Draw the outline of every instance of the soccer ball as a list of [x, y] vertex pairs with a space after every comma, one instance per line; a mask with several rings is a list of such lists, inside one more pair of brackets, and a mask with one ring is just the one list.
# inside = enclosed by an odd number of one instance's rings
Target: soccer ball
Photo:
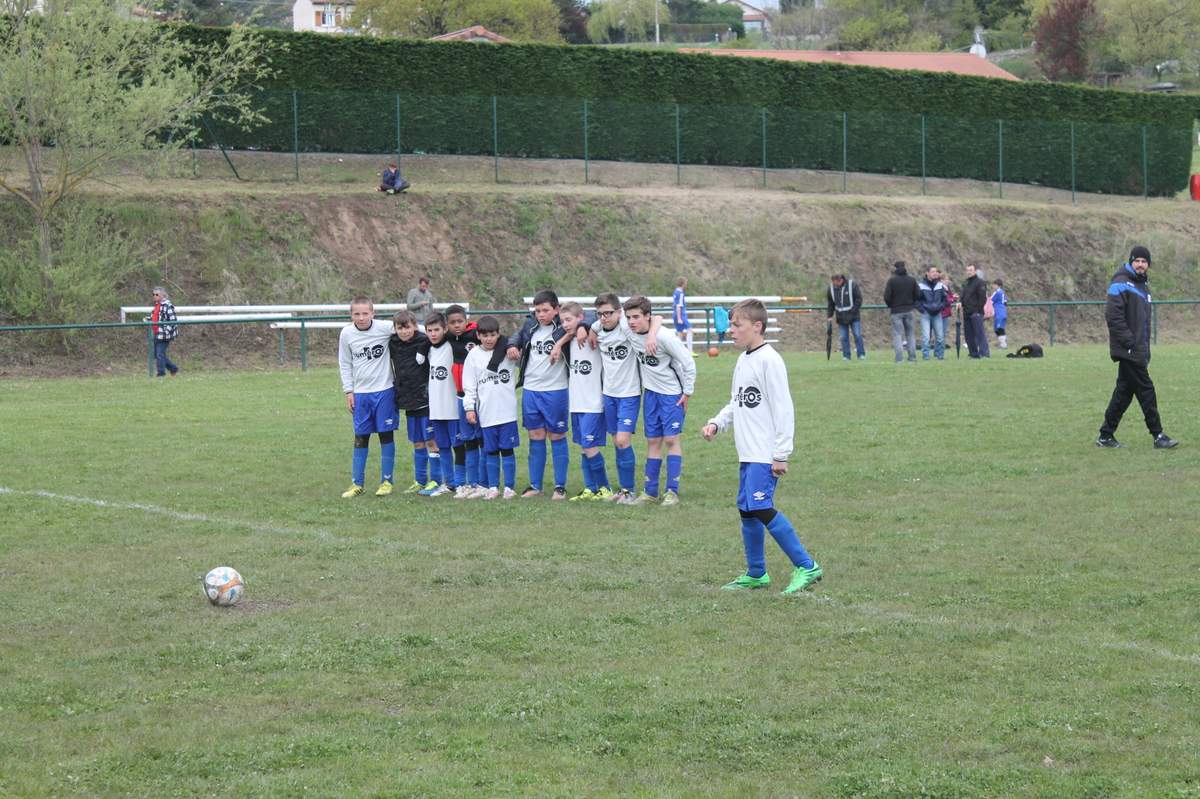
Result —
[[230, 567], [220, 566], [208, 572], [205, 576], [202, 583], [202, 591], [211, 604], [224, 607], [235, 605], [243, 598], [245, 591], [245, 585], [241, 576], [236, 570]]
[[708, 353], [709, 357], [715, 357], [719, 356], [720, 352], [719, 348], [715, 346], [709, 348]]

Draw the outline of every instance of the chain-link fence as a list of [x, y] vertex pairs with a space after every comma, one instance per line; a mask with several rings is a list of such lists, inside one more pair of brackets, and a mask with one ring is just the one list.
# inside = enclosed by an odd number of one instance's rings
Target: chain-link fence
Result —
[[919, 114], [826, 111], [797, 108], [640, 103], [608, 99], [500, 96], [420, 96], [395, 92], [262, 92], [257, 99], [270, 122], [249, 131], [205, 120], [191, 166], [195, 175], [230, 174], [249, 180], [366, 180], [386, 160], [397, 160], [410, 181], [578, 182], [617, 185], [731, 185], [887, 194], [916, 193], [1013, 197], [1076, 200], [1085, 193], [1141, 197], [1175, 195], [1191, 154], [1191, 131], [1158, 126], [934, 116]]

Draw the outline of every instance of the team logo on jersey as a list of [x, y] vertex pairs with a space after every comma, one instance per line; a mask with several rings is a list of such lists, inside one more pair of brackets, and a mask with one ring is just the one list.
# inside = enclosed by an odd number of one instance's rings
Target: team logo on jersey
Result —
[[762, 394], [761, 390], [753, 386], [739, 387], [736, 395], [736, 399], [740, 407], [744, 407], [752, 409], [757, 407], [762, 402]]
[[446, 380], [450, 373], [446, 367], [442, 366], [436, 366], [431, 371], [431, 377], [436, 380]]
[[608, 353], [614, 360], [624, 360], [628, 357], [629, 351], [627, 345], [617, 345], [617, 346], [609, 348]]
[[658, 366], [660, 362], [658, 357], [639, 352], [637, 356], [639, 361], [647, 366], [654, 367]]
[[540, 355], [547, 356], [553, 351], [554, 343], [549, 339], [544, 339], [536, 342], [531, 342], [531, 347], [533, 351]]
[[505, 384], [509, 383], [511, 379], [511, 371], [503, 371], [499, 373], [499, 381]]
[[761, 491], [757, 491], [752, 494], [753, 499], [757, 501], [761, 501], [765, 500], [766, 496], [765, 492]]
[[365, 359], [369, 361], [378, 359], [383, 357], [387, 347], [383, 344], [377, 344], [372, 346], [365, 346], [359, 351], [354, 354], [354, 359]]
[[571, 363], [572, 370], [578, 374], [585, 376], [591, 374], [593, 367], [591, 361], [581, 360], [576, 360]]

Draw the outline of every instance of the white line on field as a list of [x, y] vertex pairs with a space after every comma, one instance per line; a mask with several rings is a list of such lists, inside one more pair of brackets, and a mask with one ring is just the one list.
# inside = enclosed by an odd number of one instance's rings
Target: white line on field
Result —
[[33, 491], [16, 489], [0, 486], [0, 494], [37, 497], [78, 504], [89, 505], [94, 507], [136, 511], [168, 517], [179, 521], [211, 523], [248, 529], [254, 532], [288, 535], [299, 535], [312, 536], [321, 540], [336, 541], [346, 540], [325, 530], [274, 526], [243, 520], [227, 518], [198, 513], [183, 512], [144, 503], [123, 502], [61, 494], [42, 490]]

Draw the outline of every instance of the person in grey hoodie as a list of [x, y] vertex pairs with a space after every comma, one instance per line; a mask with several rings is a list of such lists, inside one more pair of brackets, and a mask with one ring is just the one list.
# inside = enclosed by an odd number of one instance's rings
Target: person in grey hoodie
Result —
[[890, 313], [892, 340], [896, 363], [902, 362], [905, 346], [907, 349], [907, 359], [911, 362], [916, 362], [914, 320], [914, 307], [920, 299], [920, 293], [916, 279], [907, 274], [905, 261], [897, 261], [894, 265], [892, 274], [886, 282], [883, 299]]

